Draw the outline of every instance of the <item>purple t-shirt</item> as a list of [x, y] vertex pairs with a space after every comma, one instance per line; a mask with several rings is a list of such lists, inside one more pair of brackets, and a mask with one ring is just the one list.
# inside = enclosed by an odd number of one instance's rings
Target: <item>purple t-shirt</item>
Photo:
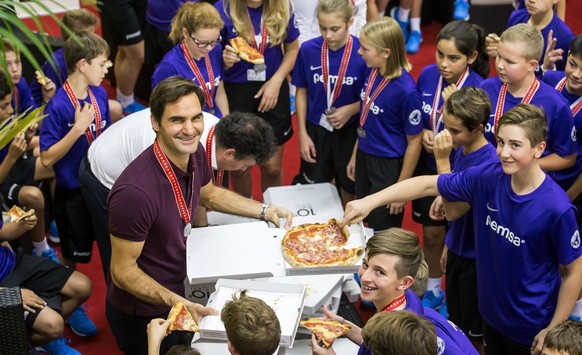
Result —
[[200, 2], [196, 0], [148, 0], [146, 10], [146, 21], [156, 28], [170, 34], [172, 20], [175, 16], [183, 4], [187, 2]]
[[[40, 69], [46, 77], [51, 79], [55, 85], [57, 91], [64, 83], [68, 77], [66, 62], [64, 56], [64, 48], [60, 48], [51, 54], [51, 58], [57, 70], [46, 60]], [[33, 99], [38, 108], [43, 104], [42, 88], [35, 76], [30, 82], [30, 88]]]
[[[423, 307], [419, 298], [409, 288], [406, 292], [406, 305], [404, 310], [412, 312], [424, 317], [433, 323], [435, 327], [437, 338], [437, 355], [474, 355], [478, 354], [468, 338], [455, 324], [449, 321], [437, 312], [429, 308]], [[362, 343], [357, 355], [372, 355], [372, 352]]]
[[[418, 89], [421, 94], [423, 117], [423, 128], [435, 131], [431, 124], [431, 116], [437, 88], [439, 81], [441, 75], [436, 64], [432, 64], [425, 67], [420, 74], [417, 85]], [[419, 163], [422, 166], [435, 172], [437, 171], [434, 154], [428, 153], [422, 148]], [[475, 72], [470, 70], [468, 75], [462, 87], [479, 86], [483, 79], [480, 75]], [[442, 109], [444, 102], [442, 95], [442, 91], [451, 84], [443, 79], [440, 98], [436, 110]], [[440, 121], [437, 122], [437, 133], [444, 129], [444, 124], [441, 117]]]
[[[5, 279], [15, 266], [16, 260], [16, 254], [12, 250], [7, 247], [0, 245], [0, 283]], [[0, 230], [3, 226], [3, 222], [0, 217]]]
[[[198, 60], [193, 59], [205, 82], [201, 84], [198, 80], [185, 57], [180, 43], [172, 48], [164, 57], [157, 67], [152, 77], [152, 89], [161, 81], [171, 76], [179, 75], [185, 78], [189, 78], [196, 84], [200, 86], [203, 85], [210, 90], [211, 86], [205, 60], [205, 57]], [[222, 71], [223, 66], [222, 59], [222, 46], [218, 43], [208, 54], [210, 61], [212, 70], [214, 77], [214, 94], [212, 98], [214, 102], [216, 96], [218, 87], [222, 79]], [[216, 112], [213, 114], [219, 118], [223, 117], [220, 110], [214, 105]], [[209, 105], [205, 102], [203, 111], [210, 112]]]
[[[449, 222], [449, 228], [447, 232], [445, 242], [449, 250], [458, 256], [469, 259], [475, 259], [476, 257], [473, 224], [473, 217], [470, 211], [457, 220]], [[476, 151], [465, 155], [463, 152], [463, 147], [459, 147], [456, 152], [453, 165], [454, 167], [454, 172], [458, 172], [463, 171], [471, 167], [498, 161], [495, 147], [489, 143]]]
[[438, 191], [446, 200], [467, 202], [471, 204], [474, 223], [478, 292], [478, 303], [483, 319], [496, 330], [510, 339], [524, 345], [530, 345], [538, 332], [549, 324], [556, 308], [561, 280], [559, 265], [568, 265], [582, 255], [574, 207], [563, 190], [548, 176], [536, 190], [524, 195], [516, 195], [511, 186], [511, 176], [504, 173], [500, 161], [467, 169], [462, 172], [438, 176]]
[[[570, 188], [576, 179], [582, 172], [582, 109], [573, 116], [576, 132], [575, 139], [576, 137], [577, 155], [575, 165], [569, 168], [554, 172], [553, 179], [566, 190]], [[560, 71], [546, 71], [544, 74], [543, 81], [549, 85], [556, 88], [560, 82], [565, 77], [565, 73]], [[580, 99], [580, 96], [569, 93], [565, 85], [564, 86], [560, 93], [567, 101], [571, 109], [572, 105]]]
[[[45, 151], [64, 138], [74, 125], [75, 119], [75, 110], [63, 87], [61, 87], [47, 105], [45, 109], [47, 116], [43, 120], [40, 131], [40, 152]], [[61, 187], [68, 189], [74, 189], [79, 188], [78, 173], [80, 164], [90, 144], [85, 135], [81, 135], [65, 155], [58, 161], [53, 166], [55, 172], [56, 184]], [[101, 114], [101, 131], [107, 129], [111, 124], [107, 93], [104, 88], [97, 86], [89, 86], [93, 93]], [[84, 106], [86, 102], [92, 105], [88, 94], [87, 97], [78, 100], [80, 105]], [[94, 120], [89, 127], [94, 137], [96, 137], [96, 125]]]
[[[547, 144], [543, 157], [555, 152], [558, 156], [565, 157], [570, 156], [576, 152], [575, 131], [572, 114], [564, 98], [552, 87], [541, 81], [540, 86], [529, 103], [543, 108], [546, 114], [548, 122], [548, 131], [546, 140]], [[481, 88], [487, 92], [491, 101], [492, 111], [488, 122], [485, 128], [485, 137], [495, 146], [497, 146], [494, 130], [495, 112], [502, 83], [498, 76], [484, 80], [481, 84]], [[514, 107], [522, 101], [522, 98], [516, 98], [507, 90], [503, 113]]]
[[28, 110], [31, 111], [37, 108], [37, 107], [33, 100], [30, 89], [28, 85], [22, 76], [19, 81], [15, 85], [14, 89], [18, 91], [18, 96], [13, 94], [11, 100], [11, 106], [13, 107], [15, 115], [18, 115]]
[[[407, 136], [413, 136], [422, 132], [422, 115], [421, 111], [422, 105], [421, 98], [414, 81], [408, 72], [402, 69], [402, 76], [391, 80], [372, 103], [365, 123], [363, 127], [365, 131], [365, 137], [358, 137], [358, 148], [367, 154], [382, 158], [402, 158], [408, 145]], [[372, 85], [371, 97], [384, 77], [378, 73]], [[360, 110], [364, 109], [363, 100], [366, 89], [369, 84], [369, 75], [361, 92], [361, 101]]]
[[[144, 242], [143, 248], [137, 260], [138, 267], [164, 287], [180, 295], [184, 294], [184, 279], [186, 275], [186, 248], [187, 240], [184, 236], [185, 224], [180, 215], [171, 185], [155, 156], [152, 145], [136, 158], [124, 171], [116, 181], [111, 190], [108, 201], [110, 234], [115, 237], [134, 242]], [[203, 146], [199, 143], [197, 151], [191, 155], [187, 174], [171, 163], [172, 168], [175, 173], [186, 202], [192, 201], [191, 220], [199, 201], [201, 188], [211, 182], [211, 170], [206, 160]], [[150, 304], [142, 301], [110, 282], [108, 285], [107, 298], [112, 305], [126, 313], [144, 316], [158, 315], [168, 311], [170, 306]]]
[[[264, 53], [266, 68], [266, 79], [270, 79], [282, 63], [283, 53], [281, 46], [272, 46], [267, 35], [268, 44]], [[251, 63], [241, 60], [228, 69], [224, 71], [224, 81], [230, 83], [247, 83], [247, 71], [255, 66]], [[238, 35], [230, 17], [230, 13], [228, 5], [225, 12], [225, 1], [219, 0], [215, 5], [225, 25], [221, 32], [223, 42], [223, 46], [229, 43], [230, 39], [237, 37]], [[263, 7], [262, 5], [257, 8], [253, 8], [247, 7], [250, 18], [253, 26], [255, 37], [255, 41], [261, 48], [261, 21], [263, 13]], [[291, 43], [299, 37], [299, 30], [295, 24], [293, 12], [291, 15], [286, 30], [286, 37], [284, 41], [285, 45]]]
[[[555, 64], [557, 70], [565, 70], [566, 61], [565, 59], [569, 49], [570, 43], [574, 40], [575, 35], [562, 19], [554, 12], [552, 20], [546, 27], [541, 30], [544, 41], [543, 51], [539, 63], [541, 65], [544, 59], [547, 45], [547, 38], [551, 29], [553, 32], [553, 36], [557, 41], [555, 48], [558, 49], [562, 49], [564, 54], [564, 59], [556, 62]], [[508, 21], [508, 28], [514, 25], [522, 23], [527, 23], [530, 18], [531, 17], [526, 8], [513, 11]]]
[[[321, 56], [323, 41], [323, 37], [317, 37], [306, 42], [301, 45], [292, 75], [292, 85], [307, 89], [307, 121], [319, 126], [321, 116], [327, 108], [327, 95], [324, 89]], [[357, 53], [360, 47], [359, 39], [352, 36], [353, 44], [339, 96], [332, 107], [341, 107], [359, 101], [359, 96], [365, 80], [369, 72], [361, 56]], [[334, 51], [329, 49], [329, 80], [331, 84], [328, 90], [332, 93], [337, 83], [337, 79], [342, 59], [346, 46]], [[358, 118], [355, 114], [347, 124], [351, 124]]]

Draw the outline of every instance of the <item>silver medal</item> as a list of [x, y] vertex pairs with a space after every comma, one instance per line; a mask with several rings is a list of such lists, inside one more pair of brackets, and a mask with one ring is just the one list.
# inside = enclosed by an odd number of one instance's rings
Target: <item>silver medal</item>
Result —
[[325, 115], [329, 115], [333, 114], [336, 110], [336, 108], [335, 107], [331, 107], [331, 108], [325, 110]]
[[364, 129], [361, 127], [360, 126], [357, 130], [357, 133], [360, 138], [364, 138], [366, 137], [366, 133]]
[[184, 228], [184, 237], [188, 237], [191, 231], [192, 227], [193, 226], [189, 223], [187, 223]]

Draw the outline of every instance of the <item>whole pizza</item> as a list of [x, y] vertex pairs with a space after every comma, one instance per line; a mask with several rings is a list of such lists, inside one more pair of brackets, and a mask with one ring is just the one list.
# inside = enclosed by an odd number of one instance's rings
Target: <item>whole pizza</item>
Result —
[[345, 246], [349, 239], [350, 235], [346, 227], [341, 228], [335, 219], [330, 219], [327, 224], [322, 223], [304, 224], [293, 227], [287, 231], [282, 241], [282, 253], [284, 258], [291, 266], [296, 268], [326, 266], [344, 266], [355, 265], [364, 253], [364, 247], [346, 248]]

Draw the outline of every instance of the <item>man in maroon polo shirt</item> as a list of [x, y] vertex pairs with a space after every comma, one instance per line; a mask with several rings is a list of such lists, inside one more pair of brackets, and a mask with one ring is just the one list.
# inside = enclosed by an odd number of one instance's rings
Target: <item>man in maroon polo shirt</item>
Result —
[[[179, 300], [184, 303], [197, 321], [207, 314], [216, 314], [215, 310], [185, 300], [183, 282], [186, 275], [186, 243], [194, 216], [194, 211], [198, 203], [214, 210], [267, 220], [277, 224], [280, 218], [287, 218], [286, 229], [290, 226], [293, 214], [289, 209], [260, 203], [214, 185], [211, 179], [212, 172], [208, 165], [203, 148], [199, 141], [204, 128], [202, 110], [204, 99], [203, 91], [191, 81], [178, 77], [171, 77], [159, 83], [150, 97], [152, 125], [156, 133], [156, 140], [153, 146], [147, 149], [127, 167], [112, 187], [108, 203], [112, 251], [111, 260], [111, 282], [108, 283], [106, 313], [110, 326], [120, 349], [126, 353], [147, 354], [147, 325], [152, 318], [165, 318], [171, 306]], [[163, 353], [178, 340], [174, 333], [163, 340], [161, 352]]]

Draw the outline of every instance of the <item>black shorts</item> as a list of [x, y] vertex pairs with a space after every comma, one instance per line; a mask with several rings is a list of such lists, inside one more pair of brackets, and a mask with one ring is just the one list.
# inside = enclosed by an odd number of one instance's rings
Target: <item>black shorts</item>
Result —
[[257, 111], [262, 97], [255, 99], [254, 97], [264, 83], [265, 82], [231, 83], [225, 83], [225, 88], [227, 95], [229, 104], [230, 112], [240, 111], [253, 113], [267, 121], [273, 128], [277, 143], [280, 146], [287, 142], [293, 135], [293, 131], [290, 110], [289, 86], [287, 81], [283, 81], [280, 88], [279, 95], [276, 106], [271, 110], [262, 113]]
[[10, 207], [19, 204], [18, 199], [19, 192], [23, 186], [38, 186], [39, 184], [34, 181], [36, 159], [38, 158], [32, 155], [32, 151], [24, 153], [23, 157], [19, 158], [11, 169], [2, 185], [2, 196], [6, 204]]
[[90, 214], [80, 189], [67, 189], [57, 186], [55, 189], [54, 208], [55, 218], [61, 241], [61, 249], [63, 257], [70, 260], [81, 263], [86, 263], [90, 262], [92, 254], [93, 242], [96, 239]]
[[329, 131], [323, 127], [307, 122], [306, 128], [309, 136], [313, 141], [316, 151], [316, 163], [305, 162], [302, 158], [299, 174], [294, 180], [294, 183], [308, 184], [328, 182], [335, 178], [339, 183], [340, 187], [349, 193], [355, 194], [355, 183], [347, 177], [347, 172], [346, 168], [350, 160], [357, 137], [356, 131], [358, 126], [357, 122], [338, 130]]
[[[483, 325], [484, 333], [484, 350], [486, 355], [529, 355], [531, 354], [530, 350], [531, 344], [521, 344], [512, 340], [506, 336], [500, 333], [488, 323], [484, 321]], [[448, 301], [447, 306], [448, 308]]]
[[[402, 168], [402, 159], [381, 158], [366, 154], [359, 148], [356, 154], [356, 180], [355, 184], [356, 198], [360, 199], [389, 187], [397, 182]], [[366, 219], [368, 226], [376, 232], [388, 229], [394, 227], [402, 227], [403, 213], [395, 215], [390, 214], [385, 204], [372, 210]]]
[[100, 11], [104, 26], [106, 26], [116, 45], [132, 45], [138, 43], [143, 40], [144, 36], [143, 32], [145, 23], [147, 0], [106, 0], [102, 1], [98, 1]]
[[476, 260], [464, 258], [457, 255], [449, 250], [447, 255], [446, 274], [445, 286], [447, 302], [447, 308], [449, 315], [448, 319], [460, 327], [467, 337], [473, 342], [483, 342], [483, 321], [478, 308]]
[[145, 47], [144, 60], [144, 64], [154, 66], [160, 63], [166, 53], [174, 47], [174, 43], [169, 38], [169, 33], [166, 32], [157, 28], [148, 22], [146, 22], [144, 31], [145, 33], [144, 49]]
[[[436, 221], [429, 217], [430, 208], [435, 198], [434, 196], [430, 196], [417, 199], [412, 201], [412, 215], [413, 221], [420, 224], [424, 226], [447, 226], [447, 220], [440, 221]], [[432, 175], [436, 175], [437, 173], [425, 167], [419, 165], [415, 168], [414, 176]]]
[[[0, 283], [0, 287], [18, 287], [31, 290], [45, 301], [49, 307], [57, 312], [61, 313], [61, 296], [60, 292], [74, 271], [73, 270], [53, 261], [52, 260], [24, 254], [23, 250], [19, 249], [17, 253], [16, 263], [13, 269], [4, 280]], [[30, 328], [33, 324], [41, 310], [36, 308], [37, 313], [28, 313], [26, 317], [26, 324]]]

